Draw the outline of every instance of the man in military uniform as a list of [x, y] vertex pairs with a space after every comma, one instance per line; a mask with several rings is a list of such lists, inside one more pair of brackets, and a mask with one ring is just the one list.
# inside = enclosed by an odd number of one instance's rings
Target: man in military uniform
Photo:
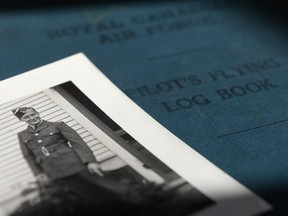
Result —
[[[62, 210], [64, 209], [76, 211], [73, 215], [110, 215], [116, 216], [127, 215], [136, 216], [138, 215], [145, 216], [177, 215], [167, 207], [174, 209], [180, 203], [167, 202], [169, 198], [174, 197], [174, 193], [163, 193], [161, 185], [140, 185], [143, 183], [135, 184], [124, 184], [104, 177], [104, 175], [91, 150], [78, 134], [78, 133], [68, 126], [63, 122], [49, 122], [41, 119], [39, 114], [33, 107], [21, 107], [11, 111], [19, 120], [28, 124], [27, 128], [18, 134], [19, 143], [24, 157], [34, 173], [41, 186], [53, 185], [57, 188], [63, 188], [59, 191], [70, 191], [73, 195], [77, 197], [77, 203], [73, 202], [68, 205], [60, 205]], [[43, 215], [57, 215], [55, 212], [51, 214], [50, 210], [56, 209], [48, 205], [45, 212], [39, 212]], [[62, 199], [63, 195], [58, 193], [57, 201]], [[79, 208], [84, 207], [85, 211], [78, 212]], [[72, 213], [64, 211], [61, 215], [66, 215]], [[92, 208], [92, 214], [88, 214], [89, 212]], [[49, 202], [52, 203], [60, 203], [58, 202]], [[66, 200], [74, 200], [69, 198]]]
[[19, 133], [18, 137], [23, 155], [40, 183], [47, 183], [48, 180], [54, 180], [72, 175], [88, 169], [90, 173], [94, 174], [95, 173], [102, 177], [103, 175], [93, 153], [87, 145], [77, 133], [77, 132], [62, 122], [48, 122], [41, 119], [39, 113], [34, 109], [30, 107], [23, 107], [13, 110], [14, 115], [20, 120], [28, 124], [27, 129]]
[[117, 211], [117, 208], [112, 208], [121, 205], [129, 203], [140, 203], [145, 200], [137, 191], [129, 189], [118, 182], [103, 178], [103, 174], [91, 150], [78, 134], [77, 132], [62, 122], [50, 122], [42, 120], [38, 112], [33, 107], [22, 107], [12, 110], [13, 114], [21, 121], [27, 123], [29, 127], [18, 134], [19, 143], [24, 157], [34, 173], [40, 185], [44, 186], [48, 184], [56, 184], [72, 190], [85, 202], [91, 203], [99, 209], [108, 208], [112, 211]]

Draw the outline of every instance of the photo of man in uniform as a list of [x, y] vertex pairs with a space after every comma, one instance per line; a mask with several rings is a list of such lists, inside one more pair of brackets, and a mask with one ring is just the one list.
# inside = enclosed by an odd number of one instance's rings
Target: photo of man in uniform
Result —
[[53, 180], [66, 177], [80, 172], [86, 170], [93, 174], [103, 176], [103, 175], [93, 153], [87, 145], [77, 133], [77, 132], [62, 122], [48, 122], [41, 119], [39, 114], [35, 109], [28, 107], [22, 107], [13, 111], [14, 115], [18, 117], [22, 121], [28, 124], [27, 129], [19, 133], [18, 137], [23, 155], [27, 161], [39, 182], [45, 184], [49, 180]]
[[76, 131], [63, 122], [51, 122], [43, 120], [40, 116], [39, 112], [32, 107], [20, 107], [12, 110], [13, 114], [22, 122], [27, 123], [27, 128], [17, 134], [20, 147], [23, 156], [26, 160], [36, 178], [39, 189], [40, 205], [20, 209], [12, 216], [40, 215], [45, 216], [79, 215], [94, 216], [94, 215], [129, 216], [175, 216], [186, 215], [199, 207], [191, 205], [195, 197], [194, 193], [184, 192], [171, 189], [171, 186], [165, 183], [158, 184], [141, 179], [129, 179], [120, 175], [115, 178], [115, 171], [101, 171], [101, 164], [97, 162], [92, 150], [90, 148]]
[[44, 186], [48, 184], [56, 184], [66, 188], [71, 188], [84, 203], [89, 203], [96, 208], [98, 212], [111, 213], [119, 212], [120, 209], [126, 208], [130, 209], [136, 206], [141, 206], [142, 210], [147, 209], [148, 198], [144, 196], [134, 188], [129, 187], [118, 182], [103, 178], [104, 175], [91, 150], [78, 134], [78, 133], [63, 122], [49, 122], [41, 119], [40, 115], [33, 107], [20, 107], [11, 111], [19, 120], [28, 124], [27, 128], [23, 131], [18, 133], [18, 137], [22, 153], [36, 177], [40, 185]]

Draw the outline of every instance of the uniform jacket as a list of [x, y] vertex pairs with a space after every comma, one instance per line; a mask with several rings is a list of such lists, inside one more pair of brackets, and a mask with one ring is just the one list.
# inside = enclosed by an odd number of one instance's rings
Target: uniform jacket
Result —
[[35, 130], [30, 126], [25, 130], [19, 133], [18, 132], [18, 137], [23, 155], [24, 156], [35, 175], [45, 172], [50, 179], [54, 180], [74, 174], [86, 169], [86, 164], [90, 162], [96, 162], [95, 156], [87, 145], [78, 134], [78, 133], [64, 123], [62, 122], [51, 122], [43, 121]]

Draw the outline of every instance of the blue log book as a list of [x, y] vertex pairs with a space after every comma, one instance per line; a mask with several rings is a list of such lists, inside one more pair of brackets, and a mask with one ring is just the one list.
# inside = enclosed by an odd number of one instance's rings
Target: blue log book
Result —
[[286, 27], [275, 17], [271, 16], [263, 10], [256, 9], [258, 5], [226, 0], [202, 0], [196, 1], [117, 4], [87, 5], [75, 7], [43, 8], [0, 12], [0, 78], [4, 79], [79, 52], [88, 56], [97, 66], [108, 77], [136, 103], [169, 130], [222, 169], [272, 204], [275, 209], [268, 215], [282, 215], [287, 213], [286, 204], [288, 197], [288, 90], [288, 48]]

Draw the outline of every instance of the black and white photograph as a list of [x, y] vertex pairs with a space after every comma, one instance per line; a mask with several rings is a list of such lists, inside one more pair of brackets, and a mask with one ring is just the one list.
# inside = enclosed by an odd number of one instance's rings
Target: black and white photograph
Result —
[[[95, 105], [71, 82], [44, 90], [1, 106], [1, 147], [5, 147], [7, 150], [14, 149], [13, 153], [7, 153], [6, 157], [12, 157], [6, 167], [6, 174], [2, 179], [3, 187], [11, 190], [21, 188], [21, 194], [17, 201], [21, 205], [10, 215], [64, 215], [75, 214], [94, 215], [98, 214], [106, 215], [186, 215], [214, 204], [214, 202], [199, 192], [154, 156]], [[110, 138], [103, 141], [99, 138], [97, 130], [103, 131]]]
[[[187, 146], [140, 109], [80, 54], [69, 58], [4, 81], [0, 85], [1, 98], [0, 108], [0, 214], [6, 216], [51, 215], [55, 216], [70, 215], [103, 215], [120, 216], [124, 215], [143, 216], [165, 216], [208, 215], [210, 210], [228, 213], [234, 205], [238, 207], [241, 215], [248, 215], [270, 208], [266, 203]], [[223, 197], [229, 195], [226, 190], [231, 188], [246, 195], [248, 201], [257, 205], [247, 205], [246, 209], [240, 209], [246, 205], [245, 200], [232, 203], [227, 209]], [[87, 74], [77, 70], [92, 71]], [[70, 68], [69, 73], [60, 74]], [[27, 83], [18, 87], [16, 83]]]

